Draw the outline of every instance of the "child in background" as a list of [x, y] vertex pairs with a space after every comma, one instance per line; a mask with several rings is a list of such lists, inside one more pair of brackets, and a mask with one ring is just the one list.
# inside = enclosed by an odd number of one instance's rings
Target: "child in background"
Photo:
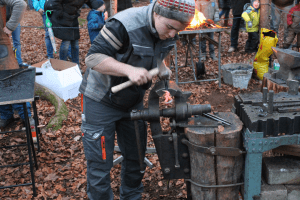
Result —
[[246, 29], [248, 33], [248, 39], [246, 43], [245, 50], [247, 53], [257, 52], [258, 48], [259, 38], [259, 30], [260, 12], [260, 8], [259, 10], [260, 4], [258, 0], [252, 0], [250, 5], [248, 4], [246, 4], [247, 8], [245, 10], [242, 14], [242, 16], [245, 21], [246, 25]]
[[87, 17], [88, 25], [88, 30], [90, 38], [91, 44], [93, 41], [99, 33], [105, 23], [104, 10], [105, 12], [105, 5], [103, 1], [101, 0], [96, 0], [91, 3], [92, 9], [89, 13]]
[[285, 49], [289, 48], [292, 43], [294, 40], [295, 36], [299, 33], [300, 33], [300, 1], [298, 1], [298, 2], [295, 6], [291, 8], [287, 16], [288, 34], [283, 44], [283, 48]]
[[[218, 5], [216, 2], [216, 0], [198, 0], [196, 1], [195, 1], [197, 8], [200, 12], [202, 12], [206, 19], [210, 19], [214, 21], [215, 23], [218, 22], [219, 22], [219, 10]], [[206, 40], [202, 40], [204, 41], [201, 41], [201, 61], [205, 61], [206, 59]], [[212, 43], [209, 43], [209, 50], [210, 58], [213, 60], [218, 60], [216, 56], [215, 57], [214, 46]], [[214, 33], [204, 33], [209, 37], [212, 39], [214, 39]], [[204, 36], [204, 34], [201, 35]]]

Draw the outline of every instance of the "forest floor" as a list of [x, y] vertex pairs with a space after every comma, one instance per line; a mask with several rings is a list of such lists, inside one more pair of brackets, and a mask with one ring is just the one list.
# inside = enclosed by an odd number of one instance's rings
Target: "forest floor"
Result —
[[[62, 128], [56, 131], [49, 129], [42, 128], [40, 140], [41, 147], [41, 151], [37, 153], [39, 169], [35, 171], [35, 179], [37, 190], [37, 196], [33, 199], [56, 199], [60, 200], [83, 199], [87, 199], [86, 188], [86, 162], [83, 147], [81, 140], [81, 119], [80, 96], [76, 98], [66, 101], [69, 112], [68, 119], [63, 122]], [[247, 89], [243, 89], [235, 88], [231, 85], [225, 85], [223, 80], [220, 88], [217, 81], [183, 84], [178, 85], [184, 91], [190, 91], [192, 94], [188, 101], [192, 104], [211, 104], [213, 111], [224, 112], [228, 112], [231, 110], [235, 95], [242, 93], [248, 93], [260, 91], [262, 82], [256, 79], [250, 79]], [[155, 166], [151, 169], [147, 168], [144, 176], [143, 183], [145, 188], [143, 195], [143, 200], [152, 200], [163, 199], [167, 200], [182, 199], [186, 199], [186, 185], [183, 179], [167, 181], [163, 179], [160, 165], [157, 154], [147, 154], [146, 156]], [[22, 54], [23, 61], [30, 64], [34, 64], [47, 59], [44, 37], [45, 32], [42, 27], [42, 19], [39, 13], [32, 10], [27, 10], [21, 23], [23, 27], [21, 32]], [[255, 53], [249, 54], [244, 52], [244, 47], [248, 36], [246, 32], [241, 31], [239, 37], [238, 51], [231, 53], [226, 53], [230, 45], [230, 29], [221, 33], [222, 50], [221, 55], [221, 65], [233, 63], [241, 63], [252, 64]], [[0, 173], [0, 187], [9, 185], [22, 184], [30, 181], [30, 171], [28, 166], [23, 166], [14, 168], [1, 168]], [[90, 41], [88, 33], [86, 19], [89, 9], [81, 9], [81, 14], [79, 18], [80, 26], [80, 38], [79, 42], [80, 54], [80, 65], [84, 71], [86, 67], [84, 61], [86, 55], [90, 47]], [[1, 165], [17, 163], [28, 161], [27, 151], [26, 148], [12, 148], [10, 149], [0, 149]], [[28, 199], [33, 198], [32, 188], [26, 186], [8, 189], [0, 189], [0, 199]], [[49, 101], [41, 99], [37, 101], [37, 106], [39, 123], [46, 126], [50, 119], [55, 114], [55, 108]], [[119, 199], [119, 192], [121, 167], [119, 163], [111, 169], [111, 186], [115, 196], [115, 200]], [[1, 145], [9, 144], [12, 145], [25, 142], [24, 132], [18, 134], [0, 135]], [[206, 74], [203, 79], [217, 78], [218, 74], [218, 62], [210, 59], [205, 60]], [[193, 80], [193, 70], [189, 67], [183, 67], [179, 69], [179, 81], [189, 81]], [[178, 63], [181, 67], [184, 63], [186, 57], [185, 53], [186, 47], [178, 40]], [[8, 126], [5, 130], [19, 130], [22, 125], [19, 119]], [[149, 129], [148, 134], [148, 147], [155, 147]], [[148, 1], [140, 1], [133, 6], [140, 6], [147, 5]], [[175, 81], [175, 72], [173, 67], [172, 81]], [[119, 152], [115, 152], [114, 159], [121, 155]], [[56, 39], [58, 50], [61, 41]], [[147, 94], [145, 97], [145, 105], [147, 105]], [[59, 59], [58, 53], [53, 56]], [[218, 49], [214, 49], [217, 57]], [[279, 44], [282, 44], [282, 39], [279, 39]], [[280, 35], [282, 35], [282, 26], [280, 30]], [[215, 41], [219, 34], [215, 34]], [[193, 57], [197, 57], [196, 50]], [[196, 63], [199, 58], [195, 58]]]

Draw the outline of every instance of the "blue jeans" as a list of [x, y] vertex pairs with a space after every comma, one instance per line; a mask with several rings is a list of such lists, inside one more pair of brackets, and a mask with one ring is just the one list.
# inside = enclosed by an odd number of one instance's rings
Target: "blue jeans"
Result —
[[47, 57], [49, 58], [53, 58], [53, 49], [49, 35], [48, 28], [47, 28], [45, 23], [46, 17], [46, 16], [44, 13], [42, 16], [45, 32], [45, 42], [47, 50]]
[[78, 40], [63, 40], [61, 43], [59, 54], [60, 61], [61, 60], [67, 60], [69, 48], [70, 44], [71, 44], [71, 57], [72, 62], [77, 63], [79, 67], [79, 47]]
[[[14, 110], [18, 111], [19, 116], [24, 120], [25, 118], [24, 113], [23, 104], [12, 104], [10, 105], [1, 105], [0, 107], [0, 111], [1, 119], [7, 120], [13, 117], [14, 111]], [[29, 102], [26, 103], [29, 118], [31, 116], [31, 112], [30, 110], [31, 106]]]
[[19, 65], [23, 63], [21, 56], [21, 49], [20, 36], [21, 28], [19, 23], [17, 27], [12, 33], [13, 46], [16, 48], [16, 55], [17, 61]]
[[225, 13], [225, 19], [229, 17], [229, 15], [230, 9], [222, 9], [220, 13], [219, 14], [219, 18], [221, 18]]
[[31, 11], [32, 10], [34, 9], [32, 0], [28, 0], [28, 5]]

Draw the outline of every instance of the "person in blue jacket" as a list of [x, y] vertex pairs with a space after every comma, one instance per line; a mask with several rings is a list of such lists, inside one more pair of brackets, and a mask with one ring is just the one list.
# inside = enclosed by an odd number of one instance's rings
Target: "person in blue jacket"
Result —
[[90, 38], [91, 43], [93, 43], [93, 41], [99, 33], [105, 23], [104, 15], [105, 9], [105, 5], [103, 1], [101, 0], [96, 0], [91, 3], [92, 9], [89, 13], [87, 17], [88, 25], [88, 30]]
[[45, 24], [46, 17], [44, 9], [45, 0], [33, 0], [33, 6], [36, 11], [39, 12], [42, 17], [45, 31], [45, 42], [47, 50], [47, 57], [49, 58], [53, 58], [53, 49], [49, 35], [48, 30]]

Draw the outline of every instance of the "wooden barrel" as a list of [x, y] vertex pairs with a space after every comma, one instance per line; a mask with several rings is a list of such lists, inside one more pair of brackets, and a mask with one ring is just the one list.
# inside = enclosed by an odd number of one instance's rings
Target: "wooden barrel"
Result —
[[3, 30], [4, 26], [5, 28], [6, 13], [5, 15], [6, 11], [5, 6], [0, 6], [0, 70], [14, 69], [18, 69], [19, 67], [16, 59], [14, 55], [14, 53], [12, 49], [11, 43], [8, 36]]
[[[201, 153], [198, 151], [194, 151], [189, 147], [191, 167], [191, 180], [197, 184], [209, 186], [214, 185], [221, 185], [234, 184], [243, 182], [241, 178], [243, 167], [243, 155], [233, 156], [216, 156], [205, 153]], [[219, 125], [218, 128], [208, 128], [204, 127], [194, 128], [186, 128], [186, 135], [190, 143], [204, 147], [232, 147], [242, 149], [242, 137], [241, 133], [243, 124], [237, 115], [230, 112], [217, 113], [216, 116], [220, 117], [233, 124], [229, 126], [225, 126]], [[218, 188], [213, 188], [199, 187], [198, 185], [191, 183], [191, 192], [193, 200], [239, 200], [239, 186]]]

